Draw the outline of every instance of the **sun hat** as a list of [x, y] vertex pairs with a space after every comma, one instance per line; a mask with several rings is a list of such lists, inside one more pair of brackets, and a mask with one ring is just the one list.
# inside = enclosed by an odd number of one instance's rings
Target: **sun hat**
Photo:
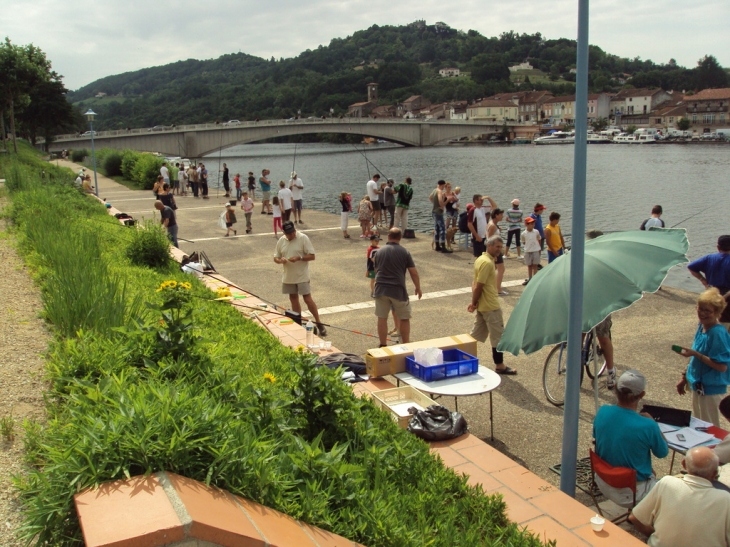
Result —
[[643, 374], [635, 370], [627, 370], [619, 378], [616, 386], [618, 390], [628, 390], [633, 395], [640, 395], [646, 388], [646, 379]]
[[514, 206], [519, 206], [520, 204], [520, 200], [516, 198], [512, 200], [511, 204]]

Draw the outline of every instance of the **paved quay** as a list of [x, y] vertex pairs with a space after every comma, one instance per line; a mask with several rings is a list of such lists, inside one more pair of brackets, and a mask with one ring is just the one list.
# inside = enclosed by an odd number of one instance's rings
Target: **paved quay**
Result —
[[[549, 347], [531, 355], [505, 356], [505, 362], [519, 371], [517, 376], [502, 378], [502, 385], [494, 392], [495, 440], [489, 441], [488, 397], [463, 398], [458, 406], [469, 423], [471, 433], [554, 486], [559, 484], [558, 477], [548, 468], [560, 462], [563, 411], [547, 402], [542, 389], [542, 369]], [[313, 296], [323, 313], [322, 320], [330, 325], [327, 339], [343, 351], [360, 354], [377, 345], [378, 340], [352, 331], [376, 334], [376, 323], [370, 298], [369, 280], [365, 276], [365, 251], [369, 242], [358, 238], [359, 227], [353, 217], [350, 226], [351, 240], [342, 239], [338, 216], [305, 209], [303, 216], [305, 223], [298, 228], [308, 234], [315, 249], [316, 260], [310, 264]], [[690, 398], [676, 395], [675, 386], [687, 361], [671, 351], [671, 344], [691, 345], [697, 322], [695, 311], [696, 294], [667, 286], [613, 315], [613, 335], [617, 372], [632, 368], [640, 370], [648, 378], [647, 403], [691, 409]], [[177, 197], [179, 236], [194, 243], [181, 241], [180, 248], [186, 252], [205, 250], [218, 272], [245, 290], [281, 306], [287, 306], [288, 298], [280, 291], [281, 267], [272, 261], [276, 239], [271, 229], [272, 216], [259, 214], [260, 202], [253, 217], [253, 234], [246, 237], [244, 217], [238, 208], [238, 237], [224, 238], [216, 223], [225, 198], [213, 191], [211, 200]], [[418, 238], [401, 242], [412, 254], [420, 275], [424, 299], [413, 303], [412, 341], [422, 340], [470, 332], [473, 316], [466, 311], [472, 275], [473, 256], [467, 251], [444, 254], [433, 252], [428, 234], [418, 234]], [[132, 191], [100, 176], [100, 195], [119, 209], [138, 218], [152, 218], [153, 199], [150, 191]], [[505, 285], [510, 294], [501, 299], [506, 320], [520, 296], [526, 268], [521, 260], [506, 259]], [[587, 455], [595, 410], [591, 386], [586, 378], [581, 389], [580, 437], [579, 456]], [[482, 364], [493, 368], [490, 348], [480, 343], [478, 356]], [[600, 404], [612, 404], [616, 398], [602, 384], [599, 393]], [[669, 458], [653, 462], [659, 477], [669, 471]], [[579, 493], [578, 499], [587, 504], [590, 498]], [[453, 401], [442, 399], [448, 407]]]

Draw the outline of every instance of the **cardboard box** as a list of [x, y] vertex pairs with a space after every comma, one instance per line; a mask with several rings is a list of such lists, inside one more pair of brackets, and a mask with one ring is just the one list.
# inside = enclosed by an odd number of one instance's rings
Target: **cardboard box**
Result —
[[406, 363], [405, 358], [412, 356], [415, 349], [420, 348], [436, 347], [443, 350], [450, 349], [459, 349], [472, 355], [477, 355], [477, 341], [468, 334], [458, 335], [380, 348], [375, 348], [368, 350], [365, 357], [367, 374], [373, 377], [380, 377], [391, 374], [395, 374], [406, 371]]
[[373, 402], [381, 408], [390, 413], [392, 419], [403, 429], [407, 428], [412, 416], [408, 411], [408, 408], [414, 407], [419, 410], [424, 410], [430, 406], [436, 404], [433, 400], [411, 386], [407, 386], [398, 388], [371, 392]]

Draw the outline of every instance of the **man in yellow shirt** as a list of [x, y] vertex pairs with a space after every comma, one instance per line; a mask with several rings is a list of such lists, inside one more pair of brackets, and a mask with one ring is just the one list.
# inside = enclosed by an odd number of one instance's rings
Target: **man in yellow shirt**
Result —
[[495, 259], [501, 254], [503, 247], [503, 241], [499, 235], [494, 235], [486, 241], [486, 251], [474, 262], [474, 278], [472, 288], [472, 300], [468, 308], [469, 313], [476, 311], [475, 322], [470, 336], [483, 343], [489, 338], [491, 343], [493, 360], [498, 374], [511, 375], [517, 374], [516, 370], [503, 364], [503, 354], [496, 349], [504, 330], [504, 323], [500, 304], [496, 288], [496, 268]]
[[559, 222], [561, 215], [556, 212], [552, 212], [549, 217], [549, 224], [545, 229], [545, 238], [548, 249], [548, 263], [550, 263], [558, 257], [564, 254], [565, 247], [565, 243], [560, 229]]

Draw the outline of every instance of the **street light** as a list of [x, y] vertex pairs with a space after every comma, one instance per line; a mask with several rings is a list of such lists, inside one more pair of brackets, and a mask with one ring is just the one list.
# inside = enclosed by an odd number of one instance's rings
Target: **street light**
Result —
[[97, 178], [97, 172], [95, 156], [94, 133], [93, 127], [93, 123], [96, 113], [89, 108], [85, 115], [90, 124], [91, 141], [92, 151], [92, 159], [94, 175], [95, 194], [97, 198], [99, 196]]

